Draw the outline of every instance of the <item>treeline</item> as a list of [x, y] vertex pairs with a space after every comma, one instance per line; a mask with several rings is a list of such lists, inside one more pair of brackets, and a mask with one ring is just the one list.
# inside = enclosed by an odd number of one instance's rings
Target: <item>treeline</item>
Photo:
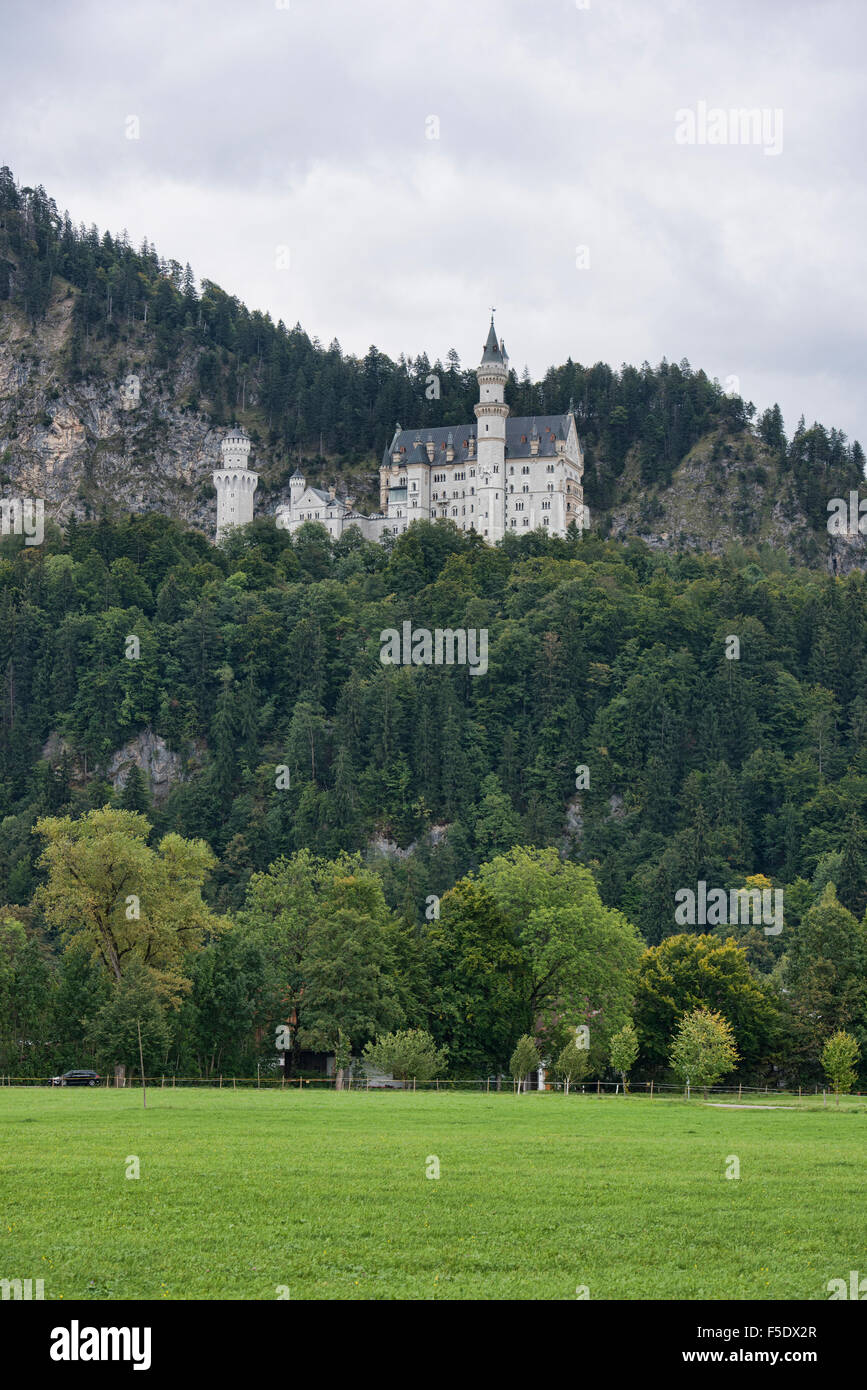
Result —
[[[197, 286], [191, 266], [162, 258], [146, 241], [136, 250], [126, 236], [73, 225], [41, 188], [18, 188], [8, 167], [0, 170], [0, 297], [18, 304], [35, 324], [44, 315], [59, 277], [76, 289], [68, 372], [71, 381], [106, 369], [107, 353], [116, 373], [126, 370], [128, 357], [144, 350], [156, 370], [167, 374], [184, 357], [194, 362], [195, 384], [185, 403], [223, 425], [242, 418], [256, 441], [289, 458], [324, 456], [346, 466], [377, 463], [398, 422], [421, 428], [471, 420], [478, 393], [474, 361], [465, 371], [454, 349], [433, 364], [425, 353], [395, 362], [373, 345], [362, 360], [344, 352], [336, 341], [326, 348], [297, 325], [291, 328], [247, 307], [209, 280]], [[864, 474], [864, 451], [839, 431], [801, 422], [788, 442], [777, 405], [754, 420], [755, 408], [684, 362], [613, 369], [601, 363], [586, 368], [570, 360], [536, 382], [512, 372], [506, 395], [515, 415], [563, 412], [573, 402], [586, 458], [585, 499], [594, 515], [610, 509], [630, 452], [639, 459], [641, 487], [665, 486], [683, 457], [708, 431], [718, 431], [715, 459], [738, 458], [744, 495], [742, 534], [750, 534], [750, 487], [768, 483], [768, 465], [793, 481], [802, 510], [817, 533], [825, 529], [828, 499], [859, 488]], [[724, 441], [739, 439], [736, 452]]]
[[[340, 1074], [376, 1042], [390, 1070], [396, 1050], [383, 1041], [399, 1030], [423, 1030], [428, 1073], [460, 1077], [525, 1072], [540, 1059], [559, 1067], [583, 1033], [581, 1052], [566, 1068], [574, 1077], [607, 1076], [610, 1065], [647, 1077], [666, 1077], [677, 1040], [698, 1009], [700, 1030], [724, 1032], [723, 1074], [734, 1068], [746, 1083], [805, 1084], [821, 1079], [820, 1060], [829, 1041], [847, 1033], [847, 1088], [867, 1038], [867, 924], [844, 909], [830, 884], [820, 893], [805, 887], [776, 970], [765, 973], [727, 930], [676, 934], [647, 950], [625, 915], [603, 904], [591, 869], [561, 858], [556, 850], [518, 847], [490, 859], [431, 903], [421, 923], [388, 908], [381, 878], [355, 854], [325, 860], [301, 851], [252, 876], [242, 907], [229, 920], [211, 913], [200, 894], [214, 857], [203, 843], [171, 834], [150, 845], [150, 824], [139, 814], [107, 807], [78, 818], [46, 817], [37, 822], [45, 879], [24, 916], [43, 924], [44, 938], [10, 914], [0, 917], [0, 1071], [42, 1078], [89, 1062], [101, 1071], [140, 1068], [139, 1047], [149, 1076], [252, 1076], [261, 1068], [302, 1076], [330, 1053]], [[712, 1046], [687, 1049], [685, 1076], [705, 1086], [717, 1074]], [[401, 1032], [398, 1053], [413, 1040]]]

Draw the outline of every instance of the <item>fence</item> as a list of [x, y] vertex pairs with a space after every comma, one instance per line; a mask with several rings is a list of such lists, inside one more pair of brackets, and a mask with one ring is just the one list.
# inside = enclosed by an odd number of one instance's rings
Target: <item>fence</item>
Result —
[[[296, 1092], [308, 1089], [332, 1089], [337, 1085], [335, 1076], [303, 1077], [261, 1075], [253, 1077], [216, 1076], [211, 1078], [166, 1076], [146, 1077], [146, 1086], [151, 1089], [254, 1089]], [[465, 1080], [446, 1078], [426, 1080], [386, 1081], [355, 1076], [344, 1080], [345, 1090], [375, 1092], [390, 1090], [454, 1093], [461, 1090], [488, 1093], [513, 1093], [514, 1084], [510, 1076], [502, 1075], [499, 1079], [495, 1076]], [[816, 1084], [796, 1089], [739, 1086], [692, 1087], [691, 1097], [734, 1096], [737, 1100], [803, 1098], [827, 1094], [827, 1089]], [[680, 1084], [654, 1081], [630, 1081], [627, 1093], [629, 1097], [687, 1096]], [[571, 1083], [568, 1095], [618, 1096], [623, 1093], [621, 1082], [596, 1080]], [[0, 1074], [0, 1086], [38, 1087], [54, 1085], [54, 1078], [15, 1077]], [[104, 1089], [141, 1089], [141, 1077], [128, 1077], [121, 1083], [112, 1077], [101, 1077], [95, 1086]], [[564, 1092], [563, 1082], [545, 1082], [542, 1089], [547, 1092]]]

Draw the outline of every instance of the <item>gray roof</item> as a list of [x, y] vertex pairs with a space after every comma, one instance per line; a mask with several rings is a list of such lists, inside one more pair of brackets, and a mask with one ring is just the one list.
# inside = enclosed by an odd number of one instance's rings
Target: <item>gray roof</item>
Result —
[[[506, 458], [530, 458], [530, 441], [535, 427], [539, 437], [538, 457], [550, 457], [556, 454], [557, 437], [568, 438], [571, 417], [568, 413], [564, 415], [549, 415], [530, 417], [508, 417], [506, 421]], [[444, 463], [447, 445], [452, 437], [454, 450], [454, 463], [463, 463], [469, 459], [468, 442], [471, 436], [476, 436], [476, 422], [467, 425], [435, 427], [429, 430], [426, 437], [432, 439], [434, 446], [433, 466]], [[428, 458], [425, 443], [420, 443], [416, 451], [419, 434], [418, 430], [405, 430], [398, 433], [384, 452], [382, 462], [386, 466], [392, 465], [392, 452], [403, 449], [401, 463], [419, 462], [428, 463]]]
[[504, 362], [504, 355], [496, 336], [493, 317], [492, 315], [488, 337], [483, 351], [482, 362], [495, 362], [501, 364]]
[[301, 469], [296, 469], [291, 476], [290, 481], [295, 479], [299, 479], [304, 480], [304, 476], [300, 470]]

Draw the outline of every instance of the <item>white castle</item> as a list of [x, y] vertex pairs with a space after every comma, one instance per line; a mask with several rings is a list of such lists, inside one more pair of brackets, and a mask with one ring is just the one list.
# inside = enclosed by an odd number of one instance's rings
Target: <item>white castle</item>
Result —
[[[380, 466], [380, 511], [369, 516], [354, 511], [352, 499], [308, 485], [299, 470], [290, 478], [290, 502], [277, 507], [276, 525], [292, 532], [308, 521], [322, 524], [335, 540], [353, 525], [370, 541], [400, 535], [415, 520], [449, 519], [461, 529], [478, 531], [492, 545], [508, 532], [520, 534], [538, 528], [562, 537], [573, 522], [580, 529], [587, 525], [582, 486], [584, 463], [572, 407], [563, 415], [510, 418], [504, 395], [510, 365], [503, 342], [497, 339], [493, 318], [477, 374], [481, 394], [475, 409], [476, 424], [430, 429], [423, 440], [419, 431], [405, 431], [398, 425]], [[217, 539], [229, 527], [253, 520], [253, 495], [259, 476], [246, 470], [250, 441], [242, 431], [234, 430], [222, 444], [223, 468], [213, 475], [218, 497]]]

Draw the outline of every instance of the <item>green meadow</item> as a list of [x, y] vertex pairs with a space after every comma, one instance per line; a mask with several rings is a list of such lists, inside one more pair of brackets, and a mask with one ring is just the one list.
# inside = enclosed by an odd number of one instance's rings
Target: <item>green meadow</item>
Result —
[[585, 1287], [591, 1299], [828, 1299], [827, 1280], [867, 1271], [867, 1205], [864, 1200], [867, 1102], [854, 1098], [823, 1108], [820, 1098], [778, 1101], [793, 1109], [726, 1109], [670, 1098], [489, 1094], [153, 1090], [144, 1111], [140, 1090], [0, 1089], [0, 1278], [45, 1279], [45, 1299], [572, 1299]]

